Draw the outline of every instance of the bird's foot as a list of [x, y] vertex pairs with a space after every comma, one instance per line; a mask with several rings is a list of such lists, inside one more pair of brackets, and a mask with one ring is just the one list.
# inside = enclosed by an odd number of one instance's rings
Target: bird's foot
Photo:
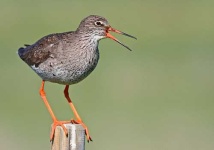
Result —
[[88, 129], [86, 125], [80, 120], [81, 121], [77, 120], [77, 121], [73, 119], [71, 119], [71, 123], [76, 124], [81, 124], [82, 126], [85, 130], [86, 138], [87, 138], [87, 142], [92, 141], [92, 138], [90, 137]]
[[50, 137], [50, 141], [52, 141], [54, 138], [55, 130], [57, 126], [61, 126], [63, 130], [64, 131], [66, 136], [68, 136], [68, 132], [64, 125], [64, 124], [69, 123], [71, 123], [71, 121], [62, 121], [54, 120], [52, 125]]

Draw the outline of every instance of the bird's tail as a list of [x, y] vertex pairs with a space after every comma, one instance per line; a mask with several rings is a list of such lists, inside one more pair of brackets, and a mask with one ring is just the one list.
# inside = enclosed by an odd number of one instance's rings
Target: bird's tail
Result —
[[20, 58], [22, 58], [24, 51], [25, 53], [25, 48], [22, 47], [18, 49], [18, 54]]
[[22, 58], [27, 49], [25, 49], [29, 46], [31, 46], [26, 44], [25, 45], [24, 44], [25, 48], [24, 47], [20, 47], [18, 50], [18, 54], [20, 58]]

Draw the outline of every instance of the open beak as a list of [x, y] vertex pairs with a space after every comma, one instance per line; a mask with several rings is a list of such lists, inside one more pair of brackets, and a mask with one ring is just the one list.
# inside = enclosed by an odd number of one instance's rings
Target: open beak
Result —
[[109, 31], [110, 31], [124, 35], [132, 38], [137, 40], [137, 38], [135, 37], [120, 31], [113, 28], [112, 27], [108, 27], [106, 31], [106, 37], [107, 37], [115, 41], [123, 46], [129, 50], [132, 51], [130, 48], [122, 43], [109, 33]]

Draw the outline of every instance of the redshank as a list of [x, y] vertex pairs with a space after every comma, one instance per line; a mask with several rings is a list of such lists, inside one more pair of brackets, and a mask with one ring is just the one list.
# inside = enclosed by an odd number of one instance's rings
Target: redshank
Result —
[[[118, 33], [136, 39], [135, 37], [115, 29], [111, 27], [106, 19], [100, 16], [94, 15], [90, 15], [81, 21], [79, 26], [76, 31], [72, 31], [61, 33], [57, 33], [48, 35], [42, 38], [35, 43], [31, 45], [27, 45], [23, 48], [24, 47], [19, 48], [18, 53], [19, 57], [28, 65], [42, 78], [42, 82], [40, 90], [40, 95], [44, 102], [50, 114], [53, 121], [52, 129], [50, 136], [50, 140], [53, 140], [56, 126], [61, 126], [63, 129], [66, 135], [68, 134], [67, 130], [63, 124], [66, 123], [73, 123], [80, 124], [84, 127], [87, 139], [88, 142], [92, 140], [89, 134], [88, 127], [84, 124], [72, 102], [69, 96], [69, 85], [74, 84], [79, 82], [85, 78], [94, 70], [97, 65], [99, 58], [99, 52], [98, 48], [99, 40], [104, 38], [108, 38], [112, 39], [128, 49], [131, 50], [130, 48], [123, 44], [119, 41], [113, 36], [109, 33], [110, 31]], [[68, 102], [75, 116], [76, 120], [64, 121], [59, 121], [55, 116], [47, 100], [44, 88], [45, 81], [61, 84], [65, 85], [64, 95]]]

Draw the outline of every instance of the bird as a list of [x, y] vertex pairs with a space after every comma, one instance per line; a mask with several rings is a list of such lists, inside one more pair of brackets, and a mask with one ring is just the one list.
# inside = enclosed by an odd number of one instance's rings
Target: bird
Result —
[[[126, 48], [131, 51], [131, 49], [122, 43], [117, 39], [109, 33], [110, 31], [130, 37], [134, 39], [138, 39], [133, 36], [118, 30], [110, 26], [109, 22], [103, 17], [96, 15], [90, 15], [81, 21], [78, 27], [75, 31], [71, 31], [59, 33], [54, 33], [43, 37], [34, 43], [30, 45], [26, 44], [22, 47], [18, 49], [18, 55], [42, 80], [41, 86], [39, 91], [40, 95], [44, 102], [53, 121], [50, 136], [51, 142], [54, 138], [55, 129], [57, 126], [61, 126], [67, 137], [68, 136], [68, 132], [64, 125], [66, 123], [81, 124], [85, 130], [86, 137], [88, 142], [92, 140], [87, 127], [82, 120], [75, 107], [69, 95], [69, 86], [78, 83], [84, 79], [94, 70], [98, 63], [99, 57], [99, 51], [98, 47], [100, 39], [108, 38], [112, 39]], [[44, 89], [45, 82], [57, 83], [65, 86], [64, 91], [64, 95], [70, 107], [73, 112], [76, 119], [72, 119], [68, 121], [59, 121], [55, 115], [47, 99], [46, 94]]]

